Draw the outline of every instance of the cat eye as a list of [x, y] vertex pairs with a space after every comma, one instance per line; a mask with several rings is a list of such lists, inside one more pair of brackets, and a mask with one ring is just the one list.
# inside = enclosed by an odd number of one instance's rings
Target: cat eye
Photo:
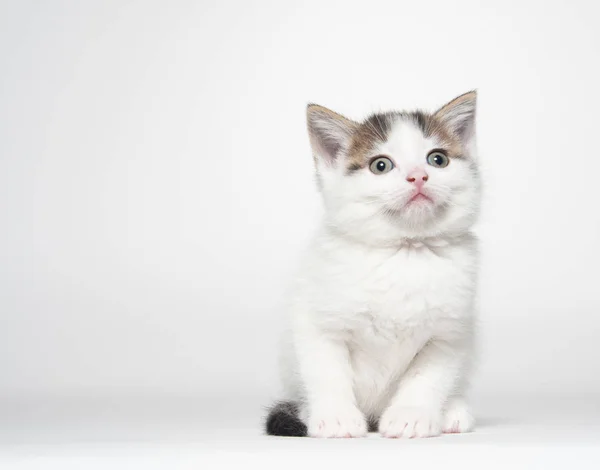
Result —
[[389, 158], [385, 157], [376, 157], [371, 163], [369, 167], [371, 172], [377, 175], [385, 174], [390, 171], [394, 168], [394, 164]]
[[440, 168], [444, 168], [448, 165], [450, 161], [448, 157], [444, 151], [438, 150], [432, 150], [427, 156], [427, 163], [432, 166]]

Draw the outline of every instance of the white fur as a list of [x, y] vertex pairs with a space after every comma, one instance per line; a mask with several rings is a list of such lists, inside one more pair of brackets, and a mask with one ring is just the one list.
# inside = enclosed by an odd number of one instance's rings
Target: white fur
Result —
[[[476, 239], [468, 232], [478, 214], [479, 184], [475, 155], [453, 160], [446, 168], [434, 168], [426, 164], [426, 154], [442, 145], [433, 138], [426, 138], [412, 122], [399, 118], [385, 143], [372, 154], [385, 154], [394, 160], [396, 167], [385, 175], [375, 175], [366, 168], [349, 175], [346, 170], [345, 136], [339, 135], [342, 151], [334, 160], [317, 155], [317, 167], [326, 208], [326, 216], [302, 263], [290, 301], [291, 328], [284, 343], [282, 369], [285, 399], [299, 401], [310, 437], [356, 437], [367, 434], [367, 417], [379, 420], [379, 431], [386, 437], [423, 437], [436, 435], [443, 431], [462, 432], [472, 429], [473, 421], [463, 398], [471, 356], [477, 264]], [[416, 167], [422, 167], [430, 175], [425, 188], [436, 204], [417, 203], [404, 207], [414, 191], [405, 175]]]

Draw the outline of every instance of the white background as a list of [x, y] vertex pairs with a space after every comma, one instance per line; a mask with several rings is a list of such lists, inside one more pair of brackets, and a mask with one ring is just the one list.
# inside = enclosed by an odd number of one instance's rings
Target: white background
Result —
[[123, 1], [2, 1], [0, 7], [0, 403], [8, 448], [46, 440], [42, 431], [72, 415], [85, 416], [86, 403], [112, 403], [115, 417], [132, 410], [128, 403], [180, 402], [186, 397], [199, 422], [214, 416], [235, 424], [237, 413], [249, 412], [247, 424], [258, 434], [259, 411], [277, 394], [276, 343], [283, 321], [281, 306], [287, 280], [319, 217], [320, 201], [315, 189], [304, 115], [307, 102], [317, 102], [356, 119], [378, 110], [422, 107], [431, 110], [471, 88], [479, 91], [478, 136], [485, 183], [484, 213], [477, 230], [482, 240], [480, 363], [473, 399], [501, 421], [488, 421], [490, 432], [502, 432], [502, 419], [520, 421], [512, 403], [551, 403], [532, 419], [544, 431], [554, 415], [571, 416], [570, 403], [593, 400], [576, 419], [598, 431], [600, 381], [598, 268], [600, 264], [597, 125], [600, 102], [600, 36], [597, 7], [592, 1], [429, 1], [309, 2]]

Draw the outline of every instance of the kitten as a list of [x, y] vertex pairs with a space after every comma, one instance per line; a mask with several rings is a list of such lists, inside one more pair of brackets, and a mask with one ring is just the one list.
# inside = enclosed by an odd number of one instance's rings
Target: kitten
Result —
[[464, 400], [472, 351], [477, 265], [477, 243], [470, 230], [478, 214], [480, 187], [475, 141], [476, 91], [469, 92], [450, 102], [432, 114], [419, 111], [375, 114], [359, 124], [319, 105], [308, 105], [307, 118], [318, 183], [326, 208], [324, 221], [308, 252], [296, 280], [290, 309], [292, 326], [284, 342], [282, 368], [285, 399], [272, 407], [265, 423], [268, 435], [327, 437], [359, 437], [374, 429], [386, 437], [409, 438], [470, 431], [475, 423]]

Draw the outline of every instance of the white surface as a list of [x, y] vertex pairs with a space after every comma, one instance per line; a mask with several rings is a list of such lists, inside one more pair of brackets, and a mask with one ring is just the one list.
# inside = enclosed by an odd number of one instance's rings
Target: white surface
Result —
[[266, 468], [322, 468], [327, 462], [339, 467], [364, 468], [365, 464], [390, 466], [416, 464], [420, 467], [501, 469], [596, 468], [600, 465], [600, 401], [596, 398], [530, 400], [499, 398], [488, 400], [478, 407], [479, 426], [474, 433], [408, 441], [384, 439], [373, 433], [367, 439], [344, 439], [324, 440], [305, 438], [275, 438], [261, 435], [256, 425], [261, 415], [260, 403], [255, 400], [229, 402], [221, 397], [204, 407], [190, 397], [167, 400], [102, 400], [80, 399], [12, 402], [9, 410], [4, 409], [0, 426], [0, 468], [20, 469], [135, 469], [226, 468], [231, 464], [248, 465], [257, 463]]

